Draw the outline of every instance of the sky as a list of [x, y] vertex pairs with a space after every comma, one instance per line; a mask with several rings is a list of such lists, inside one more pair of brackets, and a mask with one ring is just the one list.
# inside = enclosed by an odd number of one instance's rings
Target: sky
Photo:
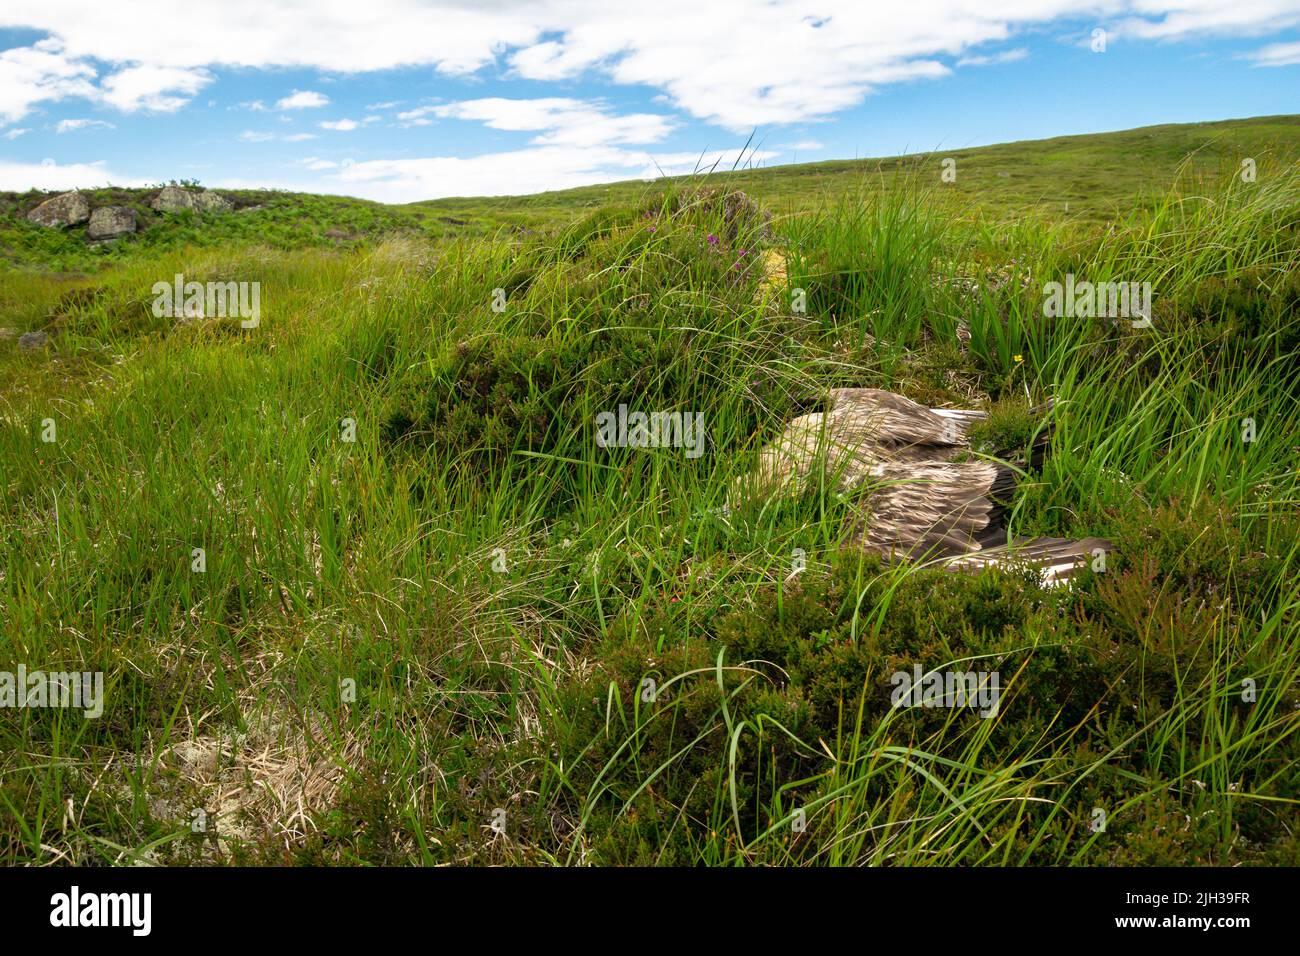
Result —
[[1300, 112], [1300, 0], [598, 0], [218, 0], [1, 0], [0, 5], [0, 190], [53, 189], [195, 180], [216, 188], [277, 188], [354, 196], [395, 203], [452, 196], [509, 195], [717, 168], [883, 156], [1149, 125]]

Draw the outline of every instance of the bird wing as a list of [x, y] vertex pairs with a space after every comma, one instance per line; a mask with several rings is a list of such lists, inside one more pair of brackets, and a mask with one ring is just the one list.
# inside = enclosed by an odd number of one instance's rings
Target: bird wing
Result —
[[1006, 466], [983, 461], [959, 463], [943, 462], [889, 462], [876, 466], [871, 474], [882, 483], [866, 499], [866, 514], [856, 533], [863, 548], [890, 559], [957, 556], [970, 554], [1006, 540], [1001, 525], [1002, 513], [1014, 487], [1014, 473]]
[[762, 449], [754, 473], [740, 481], [734, 499], [759, 491], [764, 494], [803, 489], [811, 478], [818, 475], [827, 485], [845, 493], [860, 485], [880, 462], [892, 460], [944, 461], [966, 447], [965, 429], [984, 413], [969, 411], [930, 410], [902, 396], [876, 389], [847, 388], [830, 391], [831, 410], [802, 415], [789, 422], [780, 436]]
[[835, 430], [845, 441], [870, 442], [889, 452], [891, 457], [908, 457], [921, 460], [945, 458], [966, 445], [965, 430], [980, 412], [955, 410], [951, 412], [929, 409], [902, 396], [882, 390], [865, 388], [831, 389], [831, 415]]
[[787, 491], [802, 491], [815, 477], [836, 490], [847, 491], [857, 486], [880, 459], [874, 444], [863, 435], [844, 430], [832, 413], [816, 412], [797, 417], [787, 424], [781, 435], [762, 449], [753, 472], [742, 479], [735, 492], [741, 497], [758, 492], [766, 496]]
[[753, 474], [745, 480], [768, 494], [795, 489], [814, 469], [828, 438], [826, 416], [819, 412], [797, 417], [789, 422], [780, 436], [761, 450]]
[[1039, 537], [990, 548], [953, 560], [948, 566], [953, 569], [976, 572], [992, 566], [1031, 566], [1038, 570], [1042, 584], [1046, 587], [1068, 584], [1085, 566], [1096, 559], [1099, 552], [1108, 553], [1116, 549], [1110, 540], [1095, 537], [1076, 540], [1046, 537]]

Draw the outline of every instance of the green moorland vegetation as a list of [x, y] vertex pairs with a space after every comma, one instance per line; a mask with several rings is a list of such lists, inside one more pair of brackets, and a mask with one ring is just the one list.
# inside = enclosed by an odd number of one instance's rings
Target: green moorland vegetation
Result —
[[[969, 221], [1032, 214], [1060, 223], [1104, 224], [1159, 205], [1176, 180], [1193, 193], [1197, 183], [1213, 183], [1247, 157], [1276, 170], [1300, 160], [1300, 115], [1149, 127], [1112, 133], [1074, 136], [886, 158], [739, 169], [701, 168], [714, 184], [744, 191], [780, 217], [818, 210], [843, 195], [887, 186], [898, 179], [938, 178], [943, 160], [954, 160], [956, 176], [943, 190], [954, 201], [950, 213]], [[220, 190], [238, 209], [238, 215], [158, 214], [146, 203], [158, 190], [114, 187], [84, 191], [94, 205], [125, 205], [137, 212], [139, 233], [118, 243], [95, 246], [85, 242], [83, 229], [51, 230], [27, 223], [22, 217], [49, 194], [0, 192], [0, 263], [74, 273], [187, 247], [253, 243], [283, 250], [320, 247], [346, 251], [398, 234], [418, 240], [496, 236], [507, 230], [521, 236], [551, 229], [608, 204], [637, 204], [647, 191], [644, 181], [630, 181], [519, 197], [450, 198], [394, 206], [352, 198], [261, 190]]]
[[[145, 218], [140, 236], [109, 248], [18, 221], [39, 196], [8, 196], [1, 220], [0, 326], [50, 333], [40, 350], [0, 344], [0, 670], [102, 671], [103, 715], [53, 707], [0, 708], [0, 862], [21, 863], [1123, 865], [1300, 863], [1300, 594], [1300, 375], [1300, 125], [1291, 117], [1016, 144], [958, 153], [958, 192], [939, 184], [937, 163], [822, 164], [507, 200], [444, 201], [397, 208], [323, 197], [230, 194], [253, 213]], [[856, 502], [819, 483], [796, 495], [731, 502], [729, 491], [791, 417], [818, 406], [834, 386], [884, 387], [933, 406], [988, 408], [987, 447], [1023, 447], [1037, 428], [1025, 409], [1054, 398], [1056, 424], [1042, 469], [1024, 474], [1009, 516], [1015, 535], [1107, 536], [1116, 550], [1068, 588], [1044, 588], [1028, 570], [958, 574], [919, 564], [884, 565], [844, 542]], [[155, 317], [152, 286], [180, 272], [189, 280], [260, 282], [259, 325]], [[1044, 284], [1066, 278], [1152, 283], [1151, 323], [1044, 316]], [[997, 710], [891, 707], [891, 674], [915, 667], [999, 672]], [[702, 414], [705, 449], [598, 447], [595, 416], [620, 407]], [[1258, 164], [1253, 183], [1236, 176], [1242, 143]]]

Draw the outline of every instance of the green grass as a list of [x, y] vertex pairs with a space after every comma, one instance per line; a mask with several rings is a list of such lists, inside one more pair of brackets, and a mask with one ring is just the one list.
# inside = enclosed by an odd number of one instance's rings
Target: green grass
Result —
[[[283, 196], [283, 223], [300, 200], [314, 227], [195, 243], [198, 227], [121, 247], [85, 275], [53, 274], [47, 249], [0, 273], [1, 324], [51, 331], [47, 351], [0, 350], [0, 669], [103, 670], [106, 708], [98, 721], [66, 709], [0, 709], [0, 859], [7, 863], [125, 862], [926, 865], [1300, 863], [1297, 439], [1300, 434], [1300, 173], [1263, 162], [1253, 185], [1187, 158], [1208, 126], [1112, 133], [1117, 151], [1145, 141], [1149, 175], [1088, 165], [1086, 137], [971, 151], [1026, 170], [1055, 161], [1094, 170], [1122, 215], [1057, 216], [1068, 181], [1041, 172], [975, 214], [922, 167], [882, 175], [806, 167], [611, 190], [609, 204], [581, 211], [598, 189], [533, 200], [417, 204], [483, 216], [461, 236], [376, 224], [352, 242], [317, 242], [335, 208], [381, 217], [382, 206]], [[1011, 511], [1015, 533], [1110, 537], [1117, 550], [1069, 591], [1049, 590], [1014, 570], [970, 576], [910, 565], [886, 567], [843, 543], [853, 503], [816, 484], [804, 494], [723, 507], [762, 444], [834, 386], [881, 386], [934, 405], [991, 407], [990, 446], [1027, 440], [1024, 408], [1054, 397], [1058, 421], [1044, 470], [1025, 476]], [[175, 324], [152, 315], [150, 287], [175, 275], [261, 282], [262, 324]], [[1042, 317], [1043, 284], [1071, 273], [1097, 281], [1151, 281], [1153, 324]], [[1003, 693], [995, 718], [960, 709], [891, 709], [891, 673], [913, 668], [998, 671]], [[618, 407], [703, 413], [706, 451], [596, 447], [594, 416]], [[1261, 156], [1286, 154], [1296, 123], [1280, 117], [1212, 129], [1225, 162], [1242, 142]], [[523, 211], [539, 217], [529, 231], [487, 229]], [[774, 255], [785, 261], [786, 279], [763, 277]], [[739, 182], [758, 204], [728, 198]]]
[[[935, 151], [898, 157], [832, 161], [762, 168], [703, 169], [713, 183], [745, 191], [780, 217], [803, 215], [863, 190], [885, 189], [900, 179], [939, 184], [942, 160], [955, 160], [956, 178], [939, 191], [953, 203], [948, 215], [980, 222], [1033, 215], [1059, 223], [1074, 222], [1085, 228], [1117, 220], [1158, 204], [1177, 180], [1188, 194], [1223, 180], [1246, 158], [1254, 159], [1260, 182], [1283, 174], [1300, 160], [1300, 116], [1277, 116], [1136, 129], [970, 148], [938, 143]], [[602, 206], [639, 204], [647, 191], [645, 182], [629, 181], [516, 197], [468, 197], [389, 205], [346, 197], [255, 190], [219, 190], [236, 204], [237, 214], [157, 214], [147, 205], [158, 190], [117, 188], [86, 190], [92, 205], [124, 204], [137, 210], [139, 234], [110, 245], [90, 246], [83, 229], [52, 230], [26, 223], [24, 215], [52, 193], [0, 193], [0, 262], [58, 272], [92, 271], [182, 248], [254, 243], [278, 249], [321, 248], [344, 251], [390, 236], [439, 241], [451, 238], [487, 238], [504, 233], [526, 236], [555, 229]]]
[[[781, 216], [807, 212], [860, 189], [914, 176], [939, 186], [942, 160], [956, 160], [956, 178], [942, 188], [956, 202], [957, 214], [965, 218], [1035, 214], [1057, 222], [1074, 221], [1090, 225], [1118, 219], [1159, 202], [1176, 180], [1215, 183], [1239, 167], [1243, 158], [1254, 158], [1260, 178], [1281, 174], [1300, 160], [1300, 116], [1276, 116], [1214, 122], [1146, 127], [1133, 130], [966, 148], [958, 144], [933, 144], [933, 150], [897, 157], [842, 160], [752, 169], [707, 169], [713, 182], [745, 191]], [[635, 202], [645, 187], [639, 182], [625, 182], [545, 193], [529, 197], [442, 199], [413, 205], [466, 221], [468, 229], [502, 224], [536, 228], [605, 204]]]

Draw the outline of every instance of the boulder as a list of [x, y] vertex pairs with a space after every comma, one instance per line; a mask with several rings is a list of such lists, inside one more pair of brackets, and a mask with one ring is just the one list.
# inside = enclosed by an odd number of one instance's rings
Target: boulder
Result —
[[18, 344], [20, 349], [27, 350], [35, 350], [44, 347], [48, 341], [48, 336], [45, 331], [34, 331], [28, 332], [19, 337]]
[[229, 199], [212, 190], [192, 191], [179, 186], [170, 185], [163, 188], [150, 204], [153, 209], [160, 212], [172, 213], [192, 211], [220, 213], [233, 211], [234, 205]]
[[79, 192], [74, 190], [54, 197], [43, 202], [28, 213], [27, 219], [31, 222], [50, 228], [81, 224], [90, 217], [90, 206], [88, 200]]
[[165, 186], [151, 203], [151, 207], [156, 211], [172, 213], [195, 210], [198, 206], [194, 194], [178, 186]]
[[137, 224], [136, 213], [128, 207], [120, 206], [106, 206], [95, 209], [91, 215], [87, 229], [87, 237], [93, 240], [104, 240], [115, 239], [135, 232]]
[[233, 203], [225, 197], [211, 190], [205, 190], [193, 198], [201, 211], [219, 213], [231, 211], [233, 207]]

